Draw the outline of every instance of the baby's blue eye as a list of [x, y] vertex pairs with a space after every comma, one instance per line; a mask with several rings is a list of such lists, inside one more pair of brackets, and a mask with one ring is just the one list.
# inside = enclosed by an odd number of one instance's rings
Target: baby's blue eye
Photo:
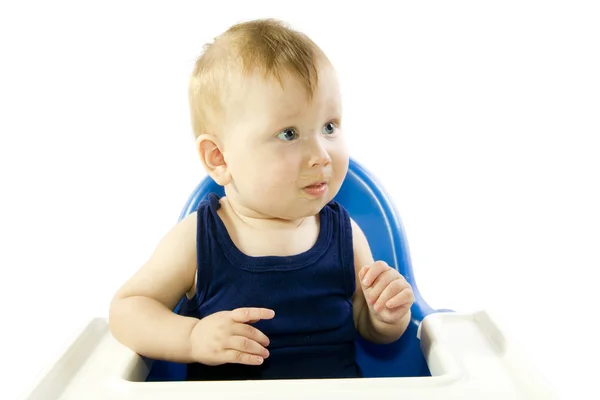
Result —
[[322, 129], [323, 134], [330, 135], [334, 133], [336, 128], [334, 123], [333, 122], [329, 122], [323, 126], [323, 131]]
[[295, 139], [296, 139], [297, 135], [294, 129], [290, 128], [288, 128], [279, 133], [277, 137], [282, 140], [287, 141], [291, 141]]

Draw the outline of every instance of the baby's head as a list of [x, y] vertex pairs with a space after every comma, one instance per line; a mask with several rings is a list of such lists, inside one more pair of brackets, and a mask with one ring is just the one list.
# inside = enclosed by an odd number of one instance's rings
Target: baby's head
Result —
[[192, 124], [200, 157], [208, 173], [219, 184], [225, 187], [226, 195], [236, 210], [250, 216], [295, 219], [315, 214], [336, 195], [347, 173], [349, 158], [341, 128], [342, 112], [341, 96], [336, 72], [322, 50], [306, 36], [272, 20], [258, 20], [235, 25], [209, 45], [196, 63], [189, 87]]

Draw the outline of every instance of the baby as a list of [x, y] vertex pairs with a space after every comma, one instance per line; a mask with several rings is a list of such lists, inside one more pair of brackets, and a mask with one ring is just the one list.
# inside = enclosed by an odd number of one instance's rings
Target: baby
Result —
[[[380, 261], [374, 261], [364, 234], [342, 206], [333, 200], [345, 178], [350, 161], [343, 132], [341, 94], [335, 70], [323, 51], [308, 37], [273, 20], [259, 20], [236, 24], [215, 40], [196, 62], [189, 88], [192, 123], [201, 162], [211, 178], [225, 189], [225, 197], [212, 194], [194, 211], [165, 234], [146, 264], [118, 290], [110, 306], [110, 330], [117, 340], [142, 356], [187, 364], [187, 380], [343, 378], [363, 376], [355, 360], [356, 334], [373, 343], [392, 343], [403, 334], [411, 318], [410, 308], [415, 298], [410, 286], [397, 270]], [[178, 315], [172, 311], [183, 297], [183, 305]]]

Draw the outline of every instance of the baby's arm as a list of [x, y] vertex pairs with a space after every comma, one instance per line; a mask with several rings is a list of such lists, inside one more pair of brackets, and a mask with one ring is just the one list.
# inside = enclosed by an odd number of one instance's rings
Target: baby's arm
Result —
[[188, 292], [195, 288], [196, 260], [196, 213], [192, 213], [177, 224], [163, 237], [147, 262], [116, 293], [111, 303], [109, 317], [110, 331], [117, 340], [139, 354], [151, 358], [186, 363], [193, 362], [191, 347], [191, 334], [198, 321], [194, 318], [179, 316], [172, 311], [182, 297]]
[[[411, 315], [410, 308], [414, 300], [414, 296], [409, 284], [397, 271], [381, 261], [374, 262], [373, 257], [367, 239], [358, 225], [352, 220], [356, 288], [353, 300], [354, 319], [357, 329], [362, 337], [374, 343], [390, 343], [400, 338], [405, 331], [410, 321]], [[362, 282], [366, 277], [367, 283]]]

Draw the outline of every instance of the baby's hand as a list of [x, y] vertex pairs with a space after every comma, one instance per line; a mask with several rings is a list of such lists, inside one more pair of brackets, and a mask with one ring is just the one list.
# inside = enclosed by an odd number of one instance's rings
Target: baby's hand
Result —
[[252, 365], [259, 365], [270, 355], [265, 347], [269, 345], [269, 339], [261, 332], [247, 323], [254, 323], [260, 320], [274, 318], [274, 311], [262, 308], [239, 308], [232, 311], [219, 312], [208, 316], [198, 321], [191, 334], [192, 354], [195, 360], [206, 365], [218, 365], [228, 363], [232, 363]]
[[359, 272], [359, 277], [366, 302], [370, 310], [376, 318], [385, 323], [393, 324], [401, 320], [410, 309], [414, 301], [414, 295], [411, 286], [397, 270], [389, 266], [384, 261], [377, 261], [371, 265], [363, 267]]

